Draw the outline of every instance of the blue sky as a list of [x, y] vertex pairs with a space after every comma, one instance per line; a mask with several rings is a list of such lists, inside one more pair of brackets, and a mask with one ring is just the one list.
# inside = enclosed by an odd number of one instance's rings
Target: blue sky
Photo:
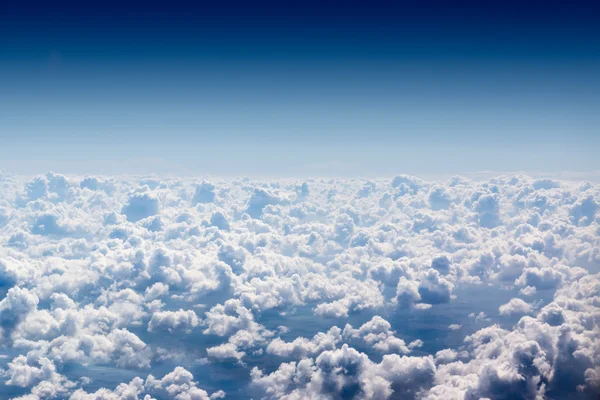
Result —
[[599, 168], [593, 149], [599, 146], [600, 38], [597, 7], [590, 3], [476, 3], [408, 2], [363, 4], [257, 3], [251, 7], [235, 3], [209, 6], [200, 4], [136, 5], [121, 6], [104, 2], [98, 5], [66, 4], [62, 7], [5, 5], [0, 28], [0, 138], [0, 167], [13, 172], [32, 173], [50, 169], [71, 173], [207, 173], [215, 175], [393, 175], [397, 173], [460, 173], [484, 170], [507, 171], [591, 171]]

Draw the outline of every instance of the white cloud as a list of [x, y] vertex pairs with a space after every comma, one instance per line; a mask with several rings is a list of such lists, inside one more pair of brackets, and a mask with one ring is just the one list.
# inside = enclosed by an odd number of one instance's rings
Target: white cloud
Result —
[[185, 310], [181, 309], [177, 311], [171, 311], [157, 312], [153, 313], [152, 317], [148, 325], [148, 331], [166, 330], [170, 332], [180, 330], [188, 333], [199, 324], [199, 320], [196, 314], [193, 310]]
[[334, 350], [342, 340], [342, 330], [337, 327], [333, 327], [326, 333], [321, 332], [317, 333], [311, 340], [302, 337], [298, 337], [291, 342], [286, 342], [279, 338], [276, 338], [271, 341], [266, 349], [267, 353], [283, 357], [290, 357], [296, 359], [301, 359], [309, 356], [313, 356], [319, 354], [325, 350]]
[[499, 307], [499, 311], [500, 315], [506, 316], [511, 315], [519, 315], [528, 314], [532, 312], [532, 306], [521, 299], [517, 298], [512, 298], [508, 303], [504, 304]]
[[196, 186], [194, 195], [192, 200], [192, 204], [205, 203], [213, 203], [216, 197], [215, 194], [215, 188], [210, 182], [204, 182]]
[[150, 374], [145, 380], [138, 377], [135, 378], [128, 383], [121, 383], [113, 390], [104, 388], [92, 393], [88, 393], [81, 389], [76, 390], [69, 398], [69, 400], [94, 400], [101, 399], [106, 400], [137, 399], [142, 398], [146, 400], [161, 398], [179, 400], [213, 400], [225, 397], [225, 392], [221, 391], [217, 391], [210, 395], [198, 386], [192, 374], [182, 367], [176, 367], [173, 371], [167, 374], [161, 379], [157, 379]]
[[154, 215], [159, 212], [159, 202], [157, 198], [147, 193], [134, 193], [129, 199], [127, 204], [123, 206], [122, 211], [126, 216], [129, 221], [136, 222], [140, 220]]
[[[598, 208], [600, 186], [588, 183], [504, 175], [477, 182], [458, 177], [429, 182], [402, 174], [391, 180], [353, 179], [261, 180], [211, 178], [211, 182], [170, 177], [73, 177], [50, 173], [30, 179], [0, 179], [0, 345], [11, 352], [0, 382], [24, 388], [26, 398], [210, 398], [190, 374], [202, 359], [203, 372], [231, 371], [244, 389], [250, 380], [258, 398], [323, 398], [355, 395], [360, 398], [497, 398], [501, 395], [528, 398], [591, 398], [598, 387], [598, 275], [600, 248]], [[90, 394], [72, 371], [87, 367], [93, 380], [94, 368], [124, 368], [146, 374], [149, 368], [165, 371], [184, 366], [160, 379], [111, 379], [106, 388]], [[438, 348], [445, 336], [464, 342], [451, 348]], [[503, 316], [521, 317], [512, 327]], [[212, 398], [223, 396], [216, 388]]]
[[254, 368], [251, 373], [252, 385], [262, 391], [265, 398], [334, 398], [342, 396], [353, 398], [386, 399], [394, 394], [401, 397], [413, 396], [423, 387], [431, 384], [435, 371], [435, 365], [430, 357], [401, 357], [395, 354], [384, 356], [380, 364], [373, 362], [364, 354], [344, 344], [341, 348], [322, 352], [316, 359], [306, 358], [298, 362], [284, 363], [273, 373], [266, 375], [261, 370]]

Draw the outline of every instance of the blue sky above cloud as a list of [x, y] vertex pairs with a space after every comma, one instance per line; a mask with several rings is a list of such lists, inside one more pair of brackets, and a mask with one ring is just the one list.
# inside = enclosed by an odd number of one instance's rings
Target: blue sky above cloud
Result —
[[360, 3], [260, 2], [248, 4], [155, 4], [75, 3], [29, 6], [6, 4], [0, 14], [0, 84], [3, 89], [0, 98], [0, 168], [29, 175], [49, 170], [80, 174], [152, 173], [273, 176], [395, 176], [399, 171], [412, 174], [463, 173], [478, 171], [591, 171], [600, 169], [593, 150], [600, 145], [598, 132], [600, 100], [598, 5], [593, 2], [461, 2], [454, 4], [436, 0], [423, 2]]

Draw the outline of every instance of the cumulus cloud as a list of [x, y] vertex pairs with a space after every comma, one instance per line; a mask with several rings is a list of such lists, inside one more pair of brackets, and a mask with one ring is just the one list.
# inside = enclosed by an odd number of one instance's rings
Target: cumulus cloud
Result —
[[571, 217], [572, 222], [577, 225], [590, 225], [594, 218], [598, 209], [598, 204], [593, 196], [590, 195], [580, 200], [570, 208], [569, 213]]
[[345, 344], [341, 348], [322, 352], [316, 359], [306, 358], [298, 362], [283, 363], [275, 372], [267, 375], [256, 367], [251, 371], [252, 385], [260, 390], [265, 398], [337, 398], [341, 397], [352, 398], [367, 398], [388, 399], [394, 394], [401, 397], [414, 396], [421, 388], [431, 384], [435, 373], [435, 366], [431, 358], [401, 357], [395, 354], [384, 356], [380, 363], [374, 363], [364, 354]]
[[222, 230], [226, 231], [230, 230], [230, 225], [228, 221], [226, 216], [221, 212], [218, 211], [211, 215], [210, 224]]
[[69, 400], [81, 400], [104, 399], [108, 400], [127, 399], [136, 399], [140, 398], [147, 399], [161, 398], [183, 400], [183, 399], [198, 400], [213, 400], [225, 397], [225, 392], [219, 390], [210, 395], [198, 386], [192, 373], [181, 367], [177, 367], [171, 372], [167, 374], [160, 379], [156, 379], [153, 375], [149, 375], [145, 380], [139, 377], [135, 378], [128, 383], [122, 383], [113, 390], [102, 388], [95, 392], [89, 393], [81, 389], [76, 390], [69, 398]]
[[300, 336], [290, 342], [286, 342], [280, 338], [273, 339], [266, 348], [267, 353], [286, 358], [300, 359], [318, 355], [324, 351], [337, 349], [344, 344], [359, 346], [365, 346], [377, 352], [385, 354], [389, 353], [408, 354], [413, 348], [422, 346], [422, 341], [415, 341], [408, 344], [402, 339], [397, 337], [391, 327], [391, 323], [379, 316], [374, 316], [371, 320], [366, 322], [358, 328], [353, 328], [351, 324], [346, 324], [343, 329], [336, 326], [332, 327], [326, 332], [318, 332], [311, 340]]
[[134, 193], [129, 199], [127, 204], [123, 206], [122, 211], [126, 216], [129, 221], [136, 222], [140, 220], [157, 214], [159, 210], [159, 202], [157, 198], [147, 193]]
[[193, 204], [204, 203], [213, 203], [216, 197], [215, 192], [215, 188], [210, 182], [204, 182], [196, 186], [194, 195], [192, 201]]
[[508, 303], [504, 304], [499, 307], [499, 313], [504, 316], [511, 315], [521, 315], [530, 313], [532, 310], [532, 306], [521, 299], [517, 298], [512, 298]]
[[3, 342], [10, 333], [19, 323], [21, 321], [26, 318], [29, 313], [36, 309], [40, 298], [26, 288], [22, 289], [19, 287], [13, 287], [8, 290], [5, 298], [0, 301], [0, 325], [3, 338]]
[[264, 189], [260, 188], [256, 188], [253, 192], [247, 203], [246, 212], [254, 218], [259, 218], [262, 214], [264, 208], [269, 205], [273, 205], [280, 204], [283, 200], [282, 198]]
[[303, 337], [298, 337], [291, 342], [285, 342], [280, 338], [276, 338], [270, 342], [266, 349], [267, 353], [279, 356], [300, 359], [318, 354], [325, 350], [334, 350], [342, 340], [342, 330], [337, 327], [332, 327], [327, 333], [319, 332], [310, 340]]
[[[231, 398], [406, 398], [443, 399], [505, 398], [592, 399], [599, 392], [599, 310], [600, 231], [598, 213], [600, 188], [597, 184], [517, 175], [475, 180], [458, 177], [433, 182], [401, 174], [391, 179], [214, 179], [210, 182], [173, 177], [78, 177], [49, 173], [28, 179], [0, 176], [0, 383], [22, 399], [217, 399], [227, 392]], [[193, 375], [211, 380], [197, 382]]]
[[[437, 385], [429, 390], [428, 398], [445, 398], [449, 395], [458, 398], [485, 397], [492, 398], [536, 398], [546, 396], [553, 397], [592, 398], [597, 387], [593, 378], [598, 360], [596, 340], [600, 334], [597, 325], [581, 324], [590, 312], [597, 313], [597, 307], [592, 305], [599, 293], [598, 276], [588, 276], [559, 291], [553, 302], [546, 306], [536, 317], [522, 317], [513, 331], [503, 329], [496, 325], [480, 330], [466, 338], [474, 358], [466, 363], [458, 360], [440, 367], [436, 374]], [[568, 301], [565, 296], [574, 294], [578, 294]], [[583, 296], [592, 296], [584, 301]]]
[[177, 330], [182, 330], [188, 333], [199, 324], [199, 320], [196, 314], [193, 310], [189, 310], [185, 311], [181, 309], [177, 311], [171, 311], [157, 312], [153, 313], [152, 317], [148, 325], [148, 331], [154, 331], [162, 329], [166, 329], [170, 332]]
[[370, 347], [382, 353], [392, 353], [407, 354], [411, 352], [411, 344], [414, 346], [416, 344], [412, 343], [408, 345], [401, 339], [395, 336], [390, 323], [386, 320], [379, 316], [375, 316], [370, 320], [357, 329], [353, 329], [351, 325], [347, 324], [343, 331], [343, 336], [346, 341], [350, 342], [358, 340], [362, 340]]

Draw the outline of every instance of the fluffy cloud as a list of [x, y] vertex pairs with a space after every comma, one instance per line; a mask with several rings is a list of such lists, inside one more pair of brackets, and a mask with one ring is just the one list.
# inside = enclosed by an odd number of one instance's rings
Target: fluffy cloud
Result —
[[215, 187], [211, 183], [207, 182], [203, 182], [203, 183], [196, 186], [195, 192], [192, 200], [192, 204], [205, 203], [213, 203], [216, 197], [215, 192]]
[[380, 363], [374, 363], [364, 354], [345, 344], [340, 349], [322, 352], [316, 359], [306, 358], [298, 362], [284, 363], [273, 373], [266, 375], [261, 370], [254, 368], [251, 373], [253, 386], [260, 389], [265, 398], [297, 399], [295, 398], [368, 398], [387, 399], [393, 395], [402, 397], [413, 396], [421, 389], [431, 384], [435, 373], [435, 366], [431, 358], [403, 357], [394, 354], [384, 356]]
[[113, 390], [104, 388], [92, 393], [88, 393], [81, 389], [76, 390], [69, 398], [69, 400], [81, 400], [104, 399], [108, 400], [129, 399], [149, 399], [160, 398], [180, 400], [213, 400], [225, 397], [225, 392], [221, 391], [217, 391], [210, 395], [204, 390], [197, 386], [193, 376], [190, 372], [181, 367], [177, 367], [171, 372], [167, 374], [161, 379], [156, 379], [154, 376], [150, 375], [144, 380], [138, 377], [135, 378], [128, 383], [122, 383]]
[[251, 217], [255, 218], [259, 218], [262, 213], [264, 208], [269, 205], [276, 205], [282, 203], [283, 199], [279, 196], [275, 195], [264, 189], [260, 188], [255, 188], [251, 196], [248, 201], [246, 211]]
[[[231, 398], [411, 398], [446, 399], [505, 398], [592, 399], [600, 388], [599, 308], [600, 232], [598, 213], [600, 185], [517, 175], [474, 181], [459, 177], [432, 182], [401, 174], [392, 179], [325, 179], [289, 180], [213, 179], [209, 182], [195, 179], [143, 177], [75, 177], [50, 173], [25, 180], [4, 175], [0, 177], [0, 376], [11, 397], [34, 399], [142, 399], [216, 399], [228, 392]], [[197, 383], [192, 374], [212, 379]]]
[[185, 311], [181, 309], [177, 311], [171, 311], [157, 312], [153, 313], [152, 317], [148, 325], [148, 331], [155, 331], [163, 329], [167, 330], [170, 332], [181, 330], [188, 333], [199, 324], [199, 320], [196, 314], [193, 310], [189, 310]]
[[319, 332], [310, 340], [303, 337], [298, 337], [291, 342], [285, 342], [280, 338], [276, 338], [271, 341], [266, 349], [268, 353], [282, 357], [298, 359], [317, 355], [326, 350], [334, 350], [343, 344], [365, 346], [381, 353], [393, 353], [406, 354], [410, 353], [412, 348], [421, 346], [418, 341], [407, 344], [401, 339], [395, 336], [390, 323], [378, 315], [374, 317], [355, 330], [349, 323], [342, 329], [335, 326], [330, 328], [327, 332]]
[[518, 315], [527, 314], [532, 311], [532, 306], [521, 299], [513, 298], [508, 303], [504, 304], [499, 307], [499, 311], [500, 315]]
[[[499, 398], [540, 398], [544, 396], [552, 398], [593, 398], [598, 388], [595, 376], [600, 354], [598, 344], [600, 333], [597, 323], [598, 309], [597, 303], [600, 294], [599, 275], [585, 277], [560, 290], [553, 301], [541, 310], [537, 317], [522, 317], [512, 332], [496, 325], [480, 330], [466, 338], [473, 358], [467, 362], [457, 361], [440, 366], [436, 374], [437, 386], [430, 389], [427, 398], [474, 398], [478, 397]], [[511, 309], [520, 302], [511, 301], [507, 305]]]
[[320, 353], [325, 350], [332, 350], [336, 348], [338, 343], [342, 341], [342, 330], [337, 327], [333, 327], [326, 333], [321, 332], [317, 333], [311, 340], [302, 337], [298, 337], [291, 342], [286, 342], [279, 338], [276, 338], [270, 342], [266, 350], [268, 353], [283, 357], [289, 357], [297, 359], [301, 359], [307, 356], [313, 356]]
[[127, 204], [122, 209], [122, 213], [124, 213], [129, 221], [135, 222], [158, 213], [159, 209], [159, 202], [157, 198], [147, 193], [134, 193], [129, 199]]

